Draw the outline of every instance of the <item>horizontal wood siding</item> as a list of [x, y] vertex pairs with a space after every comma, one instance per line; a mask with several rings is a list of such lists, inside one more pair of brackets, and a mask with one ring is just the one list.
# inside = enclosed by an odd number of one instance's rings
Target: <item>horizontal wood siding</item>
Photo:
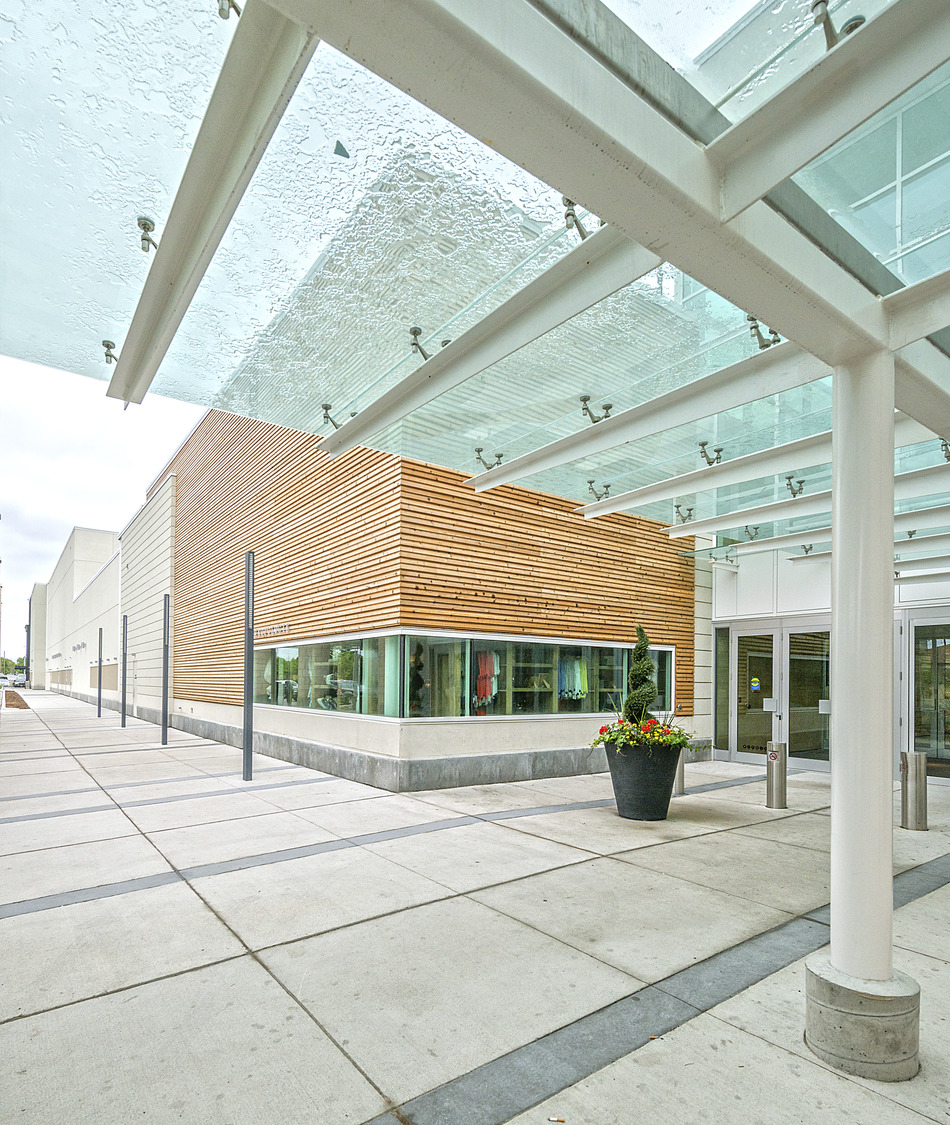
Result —
[[175, 580], [174, 696], [199, 701], [241, 704], [245, 551], [254, 550], [256, 587], [255, 626], [287, 626], [287, 636], [298, 637], [392, 627], [398, 623], [399, 459], [362, 448], [332, 460], [319, 452], [319, 438], [238, 416], [213, 412], [205, 418], [165, 471], [177, 477]]
[[633, 643], [636, 623], [643, 624], [653, 643], [676, 646], [676, 696], [686, 714], [692, 714], [694, 657], [694, 563], [679, 554], [692, 549], [692, 540], [669, 541], [662, 524], [620, 513], [588, 521], [574, 512], [576, 502], [508, 485], [479, 495], [465, 484], [465, 474], [406, 460], [403, 465], [401, 584], [401, 622], [423, 631], [426, 626], [476, 633], [511, 633]]

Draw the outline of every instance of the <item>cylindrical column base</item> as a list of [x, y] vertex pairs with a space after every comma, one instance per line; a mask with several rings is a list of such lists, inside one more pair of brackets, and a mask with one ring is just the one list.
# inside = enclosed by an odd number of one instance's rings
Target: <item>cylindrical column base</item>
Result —
[[767, 746], [766, 760], [767, 776], [767, 807], [771, 809], [787, 809], [787, 747], [785, 743], [768, 741]]
[[909, 830], [928, 831], [927, 798], [927, 754], [923, 752], [901, 752], [901, 828]]
[[888, 981], [863, 980], [844, 974], [833, 967], [826, 953], [811, 956], [806, 963], [806, 1019], [805, 1042], [815, 1055], [842, 1071], [878, 1081], [900, 1081], [913, 1078], [919, 1070], [919, 985], [907, 975], [896, 971]]

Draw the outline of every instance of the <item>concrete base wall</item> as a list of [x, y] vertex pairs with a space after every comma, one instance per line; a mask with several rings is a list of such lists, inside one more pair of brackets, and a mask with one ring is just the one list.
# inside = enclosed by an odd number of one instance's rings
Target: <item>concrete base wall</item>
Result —
[[[255, 730], [254, 752], [394, 792], [405, 792], [606, 772], [607, 765], [604, 748], [591, 749], [584, 747], [523, 750], [405, 759], [311, 741], [282, 734]], [[239, 722], [230, 722], [169, 711], [169, 727], [239, 748], [243, 741], [243, 729]], [[137, 705], [126, 712], [139, 719], [161, 725], [161, 709], [156, 707]], [[687, 762], [709, 760], [712, 752], [708, 742], [698, 742], [687, 750]], [[95, 704], [96, 694], [72, 691], [59, 691], [63, 695]], [[121, 710], [120, 700], [103, 693], [103, 709]], [[228, 718], [239, 718], [239, 708], [228, 708]]]

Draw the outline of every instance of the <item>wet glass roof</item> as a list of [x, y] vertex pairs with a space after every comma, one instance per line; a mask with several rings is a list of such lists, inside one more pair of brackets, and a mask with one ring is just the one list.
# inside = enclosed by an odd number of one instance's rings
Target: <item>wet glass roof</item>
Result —
[[[314, 432], [327, 432], [323, 403], [341, 423], [420, 366], [409, 346], [412, 325], [429, 353], [454, 339], [577, 245], [579, 233], [565, 228], [562, 195], [343, 55], [321, 43], [254, 177], [151, 388], [154, 392]], [[112, 339], [120, 350], [152, 258], [140, 250], [137, 216], [154, 217], [158, 239], [235, 26], [204, 0], [156, 7], [142, 0], [114, 0], [107, 25], [75, 8], [66, 14], [10, 0], [0, 28], [8, 77], [1, 137], [15, 175], [7, 177], [0, 216], [10, 269], [4, 282], [1, 351], [106, 380], [102, 339]], [[376, 448], [476, 473], [475, 449], [510, 460], [591, 425], [579, 408], [582, 394], [599, 414], [608, 402], [614, 414], [697, 380], [754, 353], [745, 312], [666, 264], [439, 398], [373, 439]], [[811, 164], [794, 181], [883, 264], [908, 283], [947, 267], [950, 252], [950, 69], [944, 67]], [[739, 117], [822, 56], [826, 47], [807, 0], [712, 0], [676, 18], [660, 0], [610, 0], [609, 6], [730, 119]], [[607, 483], [615, 494], [699, 468], [698, 442], [724, 446], [727, 460], [830, 429], [830, 380], [818, 381], [519, 481], [585, 503]], [[672, 523], [676, 501], [693, 508], [696, 519], [783, 498], [784, 480], [772, 476], [648, 506], [639, 512]], [[828, 487], [828, 466], [801, 466], [810, 493]], [[829, 7], [837, 27], [858, 9], [844, 0]], [[869, 19], [887, 4], [874, 0], [859, 7]], [[937, 464], [940, 450], [929, 444], [922, 456]], [[599, 220], [579, 212], [590, 231]]]
[[[673, 8], [664, 0], [603, 0], [607, 6], [732, 122], [740, 119], [821, 58], [827, 49], [823, 29], [814, 23], [811, 0], [763, 0], [750, 4], [748, 0], [708, 0]], [[870, 19], [895, 0], [831, 0], [827, 7], [834, 26], [839, 31], [856, 15]]]

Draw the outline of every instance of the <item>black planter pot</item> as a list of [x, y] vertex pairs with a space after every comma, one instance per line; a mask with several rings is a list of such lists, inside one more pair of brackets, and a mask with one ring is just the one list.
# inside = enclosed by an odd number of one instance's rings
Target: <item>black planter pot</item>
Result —
[[629, 819], [648, 821], [666, 819], [668, 812], [681, 749], [653, 745], [651, 754], [643, 745], [627, 744], [618, 751], [612, 746], [605, 747], [619, 816]]

